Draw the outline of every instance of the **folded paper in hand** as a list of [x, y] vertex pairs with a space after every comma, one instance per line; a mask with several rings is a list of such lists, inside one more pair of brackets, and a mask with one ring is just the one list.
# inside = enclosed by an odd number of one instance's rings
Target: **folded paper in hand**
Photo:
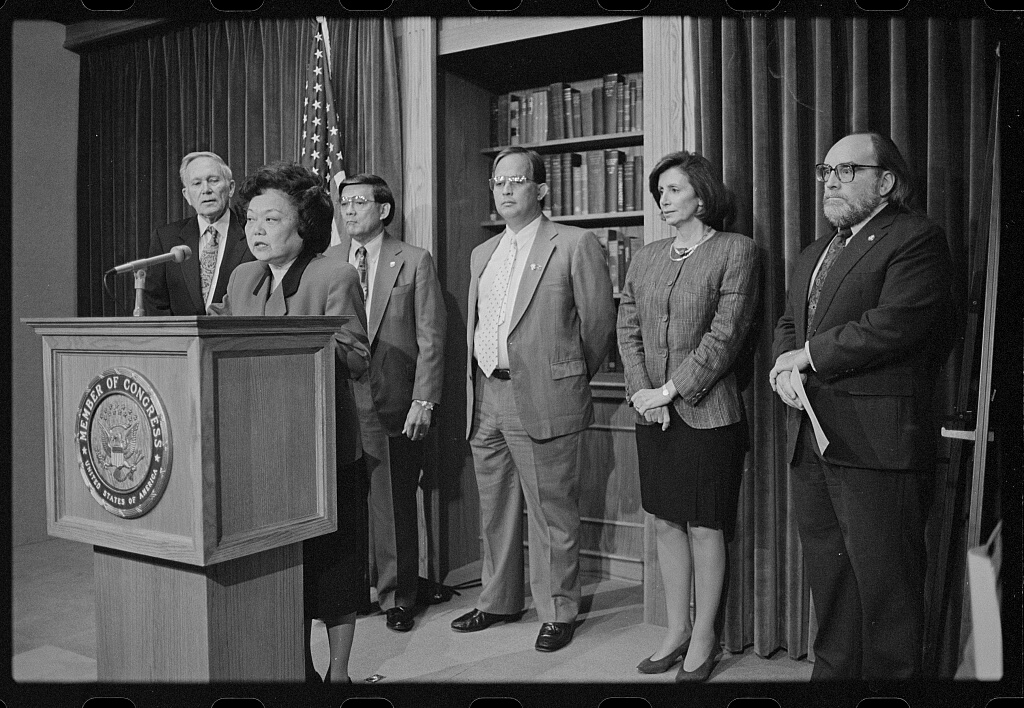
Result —
[[819, 451], [823, 454], [830, 443], [821, 426], [808, 398], [802, 382], [801, 374], [798, 369], [794, 368], [791, 373], [791, 383], [802, 405], [804, 410], [808, 415], [810, 419]]

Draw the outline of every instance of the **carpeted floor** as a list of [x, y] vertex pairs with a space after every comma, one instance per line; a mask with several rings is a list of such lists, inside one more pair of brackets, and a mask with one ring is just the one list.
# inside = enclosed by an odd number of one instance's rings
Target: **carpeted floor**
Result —
[[[643, 623], [642, 585], [618, 580], [584, 577], [584, 610], [573, 643], [556, 653], [538, 653], [533, 647], [539, 627], [536, 614], [531, 609], [519, 623], [498, 625], [479, 633], [456, 634], [449, 627], [451, 620], [473, 607], [480, 587], [465, 590], [449, 602], [427, 608], [418, 617], [414, 629], [406, 634], [387, 630], [383, 614], [359, 618], [350, 668], [353, 679], [374, 682], [484, 682], [488, 683], [551, 682], [672, 683], [676, 667], [662, 675], [640, 675], [634, 666], [658, 647], [663, 629]], [[56, 539], [12, 549], [12, 671], [15, 681], [87, 682], [96, 681], [92, 548], [87, 545]], [[712, 683], [804, 682], [810, 679], [811, 663], [791, 660], [781, 651], [769, 658], [758, 657], [749, 650], [742, 654], [724, 653], [711, 678]], [[312, 646], [317, 666], [323, 671], [327, 662], [326, 632], [316, 626]], [[479, 564], [472, 564], [450, 574], [445, 583], [453, 585], [479, 577]]]

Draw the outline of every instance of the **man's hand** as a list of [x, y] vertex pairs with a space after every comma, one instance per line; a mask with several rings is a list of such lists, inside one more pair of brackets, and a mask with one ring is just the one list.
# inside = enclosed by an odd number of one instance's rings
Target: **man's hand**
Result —
[[430, 426], [433, 412], [416, 402], [413, 402], [410, 407], [404, 427], [403, 432], [410, 440], [415, 441], [422, 440], [426, 435]]
[[810, 367], [810, 360], [804, 348], [799, 348], [784, 353], [779, 356], [769, 374], [769, 381], [772, 386], [773, 391], [777, 391], [775, 381], [777, 377], [781, 372], [796, 369], [802, 372]]
[[807, 378], [806, 374], [798, 373], [791, 370], [782, 370], [773, 381], [773, 388], [784, 403], [789, 406], [798, 410], [803, 410], [803, 406], [792, 384], [792, 376], [799, 375], [803, 384]]

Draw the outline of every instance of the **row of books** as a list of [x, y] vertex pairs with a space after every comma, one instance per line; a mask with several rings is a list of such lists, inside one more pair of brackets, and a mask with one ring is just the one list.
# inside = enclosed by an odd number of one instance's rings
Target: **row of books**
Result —
[[[616, 297], [620, 294], [625, 282], [625, 278], [633, 253], [644, 245], [643, 226], [633, 226], [593, 230], [605, 251], [613, 293]], [[617, 346], [613, 346], [606, 361], [600, 371], [611, 373], [620, 373], [622, 369], [621, 359]]]
[[492, 147], [537, 143], [554, 140], [643, 130], [643, 86], [642, 73], [624, 74], [612, 73], [600, 78], [571, 83], [557, 82], [547, 86], [493, 96], [491, 100], [490, 142]]

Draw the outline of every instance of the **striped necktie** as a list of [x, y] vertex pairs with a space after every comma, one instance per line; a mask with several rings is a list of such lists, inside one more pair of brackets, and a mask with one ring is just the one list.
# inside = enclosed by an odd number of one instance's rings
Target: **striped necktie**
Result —
[[360, 283], [364, 297], [364, 305], [368, 297], [368, 272], [366, 259], [367, 253], [365, 247], [360, 246], [356, 252], [356, 266], [359, 276]]

